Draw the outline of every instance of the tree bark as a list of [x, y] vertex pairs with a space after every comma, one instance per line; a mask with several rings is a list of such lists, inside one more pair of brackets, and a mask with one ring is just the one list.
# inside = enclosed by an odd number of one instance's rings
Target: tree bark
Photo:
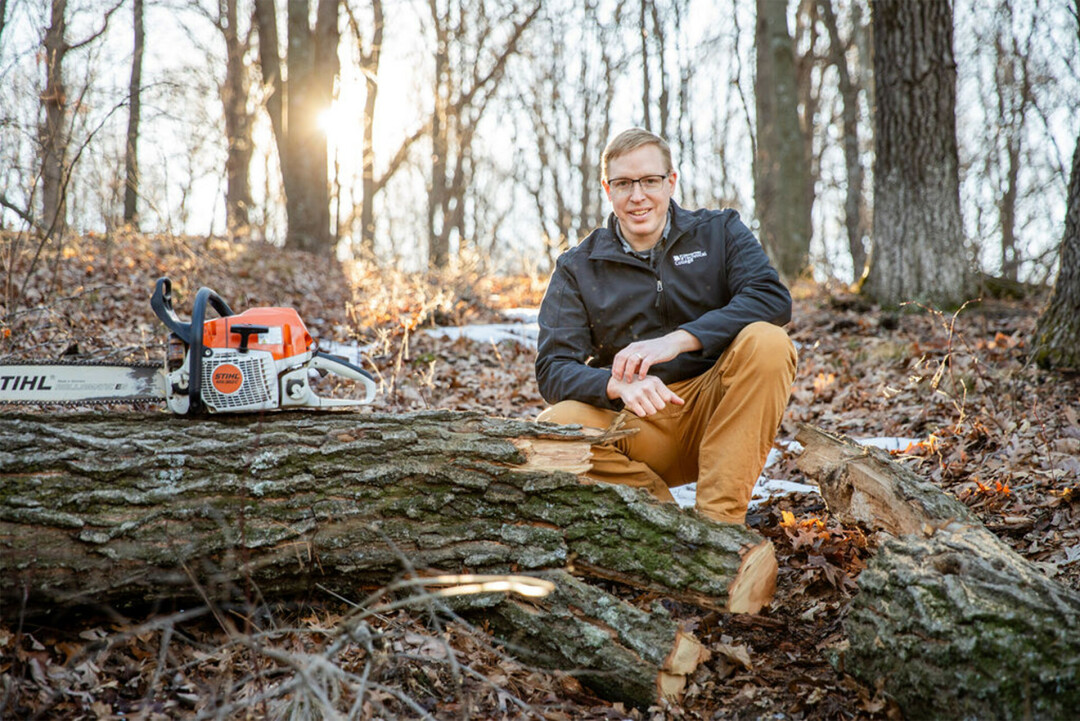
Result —
[[974, 272], [964, 239], [959, 197], [958, 155], [955, 114], [956, 92], [956, 66], [952, 43], [952, 8], [949, 0], [875, 0], [872, 4], [876, 114], [874, 189], [873, 257], [867, 290], [882, 306], [893, 307], [910, 300], [955, 308], [974, 296]]
[[843, 625], [850, 644], [843, 654], [844, 669], [892, 695], [908, 718], [1066, 718], [1080, 706], [1080, 594], [1048, 578], [985, 528], [965, 506], [890, 459], [887, 453], [805, 426], [796, 437], [806, 447], [798, 463], [802, 470], [818, 480], [831, 513], [846, 523], [859, 523], [895, 536], [885, 541], [858, 580], [858, 591]]
[[141, 83], [143, 54], [145, 42], [144, 17], [144, 7], [143, 0], [133, 0], [133, 53], [131, 74], [129, 88], [129, 114], [127, 132], [127, 143], [125, 161], [125, 182], [123, 220], [138, 231], [137, 207], [139, 184], [138, 145], [141, 110]]
[[786, 0], [758, 0], [756, 32], [757, 74], [755, 89], [757, 117], [757, 153], [754, 165], [755, 213], [761, 225], [759, 237], [782, 275], [790, 280], [798, 277], [808, 266], [811, 235], [810, 209], [806, 190], [809, 184], [804, 137], [799, 123], [794, 44], [788, 29]]
[[255, 584], [265, 596], [301, 592], [313, 583], [378, 584], [399, 571], [403, 557], [418, 569], [438, 568], [445, 572], [574, 567], [585, 573], [667, 593], [676, 598], [731, 612], [756, 612], [771, 599], [776, 569], [771, 544], [743, 526], [716, 523], [627, 487], [581, 482], [593, 439], [574, 429], [449, 412], [391, 415], [331, 413], [217, 417], [194, 421], [163, 415], [8, 416], [0, 419], [0, 472], [4, 478], [0, 531], [3, 613], [13, 612], [25, 596], [30, 606], [92, 602], [118, 604], [193, 593], [192, 581], [225, 591], [233, 584]]
[[1067, 204], [1067, 211], [1064, 234], [1061, 243], [1058, 275], [1050, 301], [1038, 320], [1031, 355], [1032, 359], [1041, 366], [1080, 369], [1080, 281], [1080, 137], [1078, 139], [1073, 158]]

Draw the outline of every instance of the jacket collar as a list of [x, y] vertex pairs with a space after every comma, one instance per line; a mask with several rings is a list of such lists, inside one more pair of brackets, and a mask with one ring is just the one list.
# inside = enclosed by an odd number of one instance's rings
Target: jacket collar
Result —
[[[614, 213], [610, 213], [606, 226], [597, 229], [589, 256], [589, 260], [612, 260], [649, 268], [648, 262], [624, 251], [616, 234], [616, 220]], [[669, 221], [670, 225], [660, 256], [661, 260], [678, 241], [682, 235], [701, 221], [690, 212], [682, 208], [672, 199], [670, 203]]]

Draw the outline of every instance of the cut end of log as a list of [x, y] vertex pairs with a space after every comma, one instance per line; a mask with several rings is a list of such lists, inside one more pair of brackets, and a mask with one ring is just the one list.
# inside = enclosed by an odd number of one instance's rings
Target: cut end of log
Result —
[[657, 681], [657, 687], [658, 697], [665, 699], [673, 703], [680, 703], [687, 684], [687, 677], [683, 675], [675, 675], [662, 671], [658, 674]]
[[657, 677], [658, 697], [674, 702], [680, 702], [687, 685], [688, 676], [694, 672], [700, 664], [706, 662], [711, 656], [710, 651], [693, 636], [680, 630], [676, 634], [675, 642]]
[[526, 463], [513, 467], [518, 471], [563, 471], [579, 475], [583, 474], [591, 469], [591, 443], [585, 440], [573, 441], [551, 439], [519, 438], [512, 441], [526, 459]]
[[675, 675], [687, 675], [695, 671], [698, 666], [710, 658], [710, 651], [699, 641], [695, 637], [680, 630], [676, 634], [676, 639], [671, 652], [663, 664], [662, 670]]
[[770, 603], [775, 592], [778, 569], [774, 546], [770, 540], [751, 547], [743, 555], [742, 564], [729, 588], [728, 612], [739, 613], [755, 614]]

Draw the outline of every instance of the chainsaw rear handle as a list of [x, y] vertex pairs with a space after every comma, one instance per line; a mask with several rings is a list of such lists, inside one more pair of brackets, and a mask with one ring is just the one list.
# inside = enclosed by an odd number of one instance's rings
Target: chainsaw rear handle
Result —
[[187, 393], [189, 397], [189, 412], [197, 412], [203, 408], [201, 392], [203, 350], [203, 328], [208, 302], [221, 317], [236, 315], [226, 302], [214, 291], [206, 287], [200, 288], [194, 299], [191, 322], [182, 322], [173, 309], [171, 292], [172, 286], [169, 277], [162, 277], [157, 280], [151, 300], [151, 306], [161, 321], [187, 346], [189, 374]]
[[374, 399], [376, 391], [376, 384], [374, 378], [368, 371], [341, 358], [317, 350], [312, 359], [310, 367], [322, 372], [331, 372], [340, 376], [361, 382], [365, 390], [365, 397], [362, 401], [348, 400], [341, 400], [318, 397], [320, 407], [354, 405], [371, 403]]

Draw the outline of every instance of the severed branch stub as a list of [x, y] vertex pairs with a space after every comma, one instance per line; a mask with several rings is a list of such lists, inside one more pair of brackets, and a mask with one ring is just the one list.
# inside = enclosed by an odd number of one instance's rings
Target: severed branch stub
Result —
[[798, 466], [819, 483], [830, 512], [842, 522], [884, 532], [887, 537], [858, 579], [859, 591], [843, 624], [850, 644], [842, 659], [846, 670], [889, 693], [909, 718], [1068, 718], [1080, 708], [1080, 593], [1051, 579], [988, 530], [965, 505], [895, 461], [887, 453], [810, 426], [803, 426], [795, 438], [805, 447]]
[[[610, 579], [719, 611], [753, 613], [768, 605], [775, 587], [776, 565], [771, 543], [745, 526], [719, 523], [652, 498], [639, 489], [584, 481], [594, 435], [580, 429], [447, 411], [401, 414], [334, 412], [178, 418], [167, 414], [106, 413], [0, 415], [0, 614], [45, 613], [70, 605], [138, 606], [161, 598], [193, 598], [196, 585], [214, 599], [244, 598], [244, 589], [254, 587], [267, 600], [311, 593], [317, 584], [349, 596], [354, 589], [388, 583], [402, 572], [402, 558], [425, 575], [472, 573], [536, 573], [559, 570]], [[662, 661], [678, 646], [674, 628], [666, 642], [654, 640], [661, 662], [642, 662], [652, 676], [671, 672]], [[596, 609], [618, 599], [582, 580], [596, 594]]]

